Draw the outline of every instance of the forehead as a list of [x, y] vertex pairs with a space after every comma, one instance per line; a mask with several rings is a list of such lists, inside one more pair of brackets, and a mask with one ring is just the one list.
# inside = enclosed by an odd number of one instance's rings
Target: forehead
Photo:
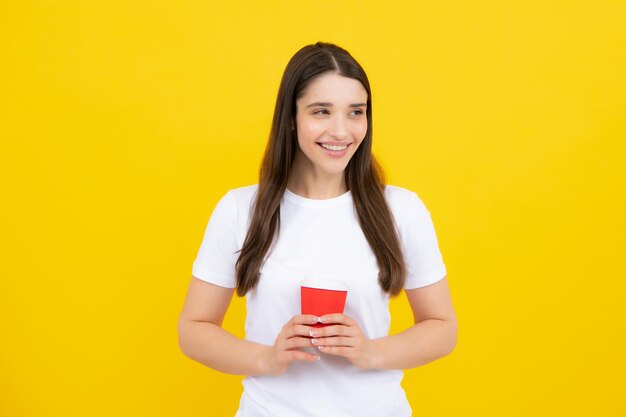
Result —
[[367, 92], [359, 80], [342, 76], [336, 73], [328, 73], [315, 78], [306, 88], [302, 97], [297, 100], [297, 103], [306, 105], [310, 102], [329, 102], [338, 104], [348, 104], [367, 101]]

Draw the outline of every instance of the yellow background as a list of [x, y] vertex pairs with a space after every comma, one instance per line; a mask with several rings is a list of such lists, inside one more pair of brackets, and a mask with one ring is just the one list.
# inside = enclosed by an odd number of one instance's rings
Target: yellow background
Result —
[[[363, 64], [372, 82], [375, 150], [387, 171], [389, 183], [416, 190], [433, 214], [460, 324], [458, 347], [450, 357], [406, 372], [404, 385], [416, 416], [625, 416], [625, 276], [626, 38], [626, 4], [622, 1], [388, 1], [294, 2], [110, 1], [12, 1], [0, 5], [0, 138], [1, 213], [0, 218], [0, 416], [233, 416], [241, 393], [240, 377], [219, 374], [183, 356], [177, 345], [176, 324], [190, 278], [192, 264], [213, 206], [228, 188], [256, 183], [258, 166], [267, 136], [280, 77], [289, 58], [302, 46], [322, 39], [346, 47]], [[393, 332], [410, 325], [410, 313], [403, 296], [392, 302]], [[230, 331], [243, 335], [244, 302], [235, 299], [225, 324]]]

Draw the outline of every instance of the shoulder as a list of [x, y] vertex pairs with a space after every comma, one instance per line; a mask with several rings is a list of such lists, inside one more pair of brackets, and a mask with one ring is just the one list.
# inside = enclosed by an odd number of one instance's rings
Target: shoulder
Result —
[[404, 211], [409, 207], [411, 207], [426, 210], [425, 205], [416, 192], [400, 187], [392, 185], [385, 185], [385, 197], [389, 205], [391, 210], [395, 212], [400, 211], [400, 212]]
[[209, 221], [210, 225], [214, 228], [226, 228], [222, 230], [229, 230], [238, 234], [245, 230], [249, 218], [252, 205], [257, 188], [257, 185], [251, 185], [228, 190], [219, 200], [214, 208]]
[[250, 185], [228, 190], [219, 200], [214, 208], [212, 216], [222, 221], [233, 222], [240, 222], [242, 215], [244, 218], [244, 222], [256, 195], [257, 185]]
[[402, 230], [412, 224], [428, 224], [430, 221], [430, 213], [423, 201], [416, 192], [401, 187], [390, 185], [386, 185], [385, 192], [386, 201], [398, 227]]
[[221, 199], [229, 202], [229, 204], [233, 204], [237, 207], [249, 207], [254, 199], [255, 196], [258, 189], [258, 184], [251, 185], [230, 189]]

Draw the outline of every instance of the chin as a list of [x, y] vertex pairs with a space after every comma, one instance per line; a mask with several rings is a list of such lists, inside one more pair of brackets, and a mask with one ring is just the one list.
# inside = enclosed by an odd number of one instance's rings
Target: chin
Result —
[[330, 167], [322, 167], [322, 170], [327, 174], [333, 176], [339, 175], [343, 175], [345, 172], [346, 167], [347, 169], [347, 164], [343, 165]]

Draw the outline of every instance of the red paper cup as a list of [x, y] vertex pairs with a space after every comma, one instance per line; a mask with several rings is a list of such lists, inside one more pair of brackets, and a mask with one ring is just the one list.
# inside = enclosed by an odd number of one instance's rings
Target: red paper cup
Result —
[[[336, 313], [343, 313], [347, 294], [347, 285], [342, 281], [325, 279], [307, 278], [301, 283], [301, 314], [309, 314], [319, 316]], [[312, 327], [323, 327], [329, 324], [316, 323]]]

